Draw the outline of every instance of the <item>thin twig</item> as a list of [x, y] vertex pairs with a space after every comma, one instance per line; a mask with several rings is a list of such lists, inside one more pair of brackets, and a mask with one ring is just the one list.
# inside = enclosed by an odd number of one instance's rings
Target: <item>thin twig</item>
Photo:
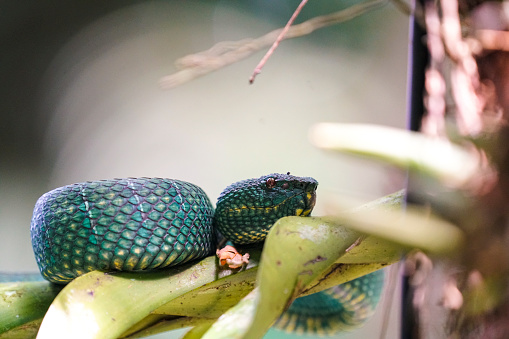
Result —
[[[180, 70], [173, 74], [163, 77], [160, 81], [160, 86], [165, 89], [171, 89], [199, 77], [239, 61], [266, 47], [271, 45], [281, 33], [282, 29], [278, 29], [255, 39], [244, 39], [239, 41], [223, 42], [218, 43], [209, 50], [186, 56], [176, 61], [177, 66]], [[350, 20], [367, 12], [383, 6], [387, 3], [387, 0], [374, 0], [354, 5], [343, 10], [326, 15], [315, 17], [302, 23], [290, 27], [283, 39], [294, 38], [307, 35], [318, 29]]]
[[412, 14], [412, 10], [411, 5], [404, 0], [391, 0], [392, 4], [400, 11], [404, 14], [408, 16], [409, 16]]
[[441, 1], [442, 17], [442, 25], [443, 39], [448, 55], [454, 63], [451, 73], [452, 92], [455, 102], [457, 110], [457, 122], [460, 132], [464, 135], [477, 135], [482, 130], [483, 124], [481, 118], [481, 113], [482, 107], [481, 101], [477, 94], [480, 82], [476, 63], [469, 46], [463, 39], [461, 33], [461, 27], [458, 9], [458, 4], [457, 0]]
[[445, 55], [444, 49], [441, 36], [441, 25], [437, 5], [432, 2], [427, 2], [425, 6], [425, 20], [427, 35], [427, 44], [430, 57], [429, 66], [425, 73], [425, 83], [426, 93], [425, 102], [428, 114], [423, 117], [421, 131], [429, 136], [445, 136], [445, 106], [446, 83], [442, 73], [442, 67]]
[[505, 31], [487, 30], [479, 30], [476, 32], [476, 36], [484, 50], [494, 50], [509, 51], [509, 32]]
[[302, 9], [306, 4], [309, 0], [302, 0], [298, 7], [294, 12], [289, 20], [271, 47], [264, 56], [259, 63], [255, 68], [250, 78], [249, 77], [249, 82], [251, 85], [254, 81], [256, 76], [261, 73], [261, 70], [267, 61], [279, 45], [279, 44], [284, 38], [293, 23]]

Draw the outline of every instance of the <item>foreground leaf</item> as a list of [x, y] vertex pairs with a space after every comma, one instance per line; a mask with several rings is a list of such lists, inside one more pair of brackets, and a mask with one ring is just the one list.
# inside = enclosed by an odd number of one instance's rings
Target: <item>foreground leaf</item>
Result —
[[217, 277], [217, 271], [214, 257], [208, 257], [193, 265], [186, 265], [174, 268], [170, 271], [165, 270], [151, 273], [149, 275], [137, 273], [107, 274], [99, 272], [92, 272], [76, 279], [66, 286], [51, 305], [40, 328], [38, 338], [117, 338], [134, 324], [141, 321], [157, 308], [171, 300], [207, 283], [214, 281]]
[[[196, 325], [196, 329], [188, 333], [188, 338], [198, 338], [208, 329], [213, 321], [235, 305], [253, 289], [258, 271], [257, 267], [260, 250], [250, 249], [252, 260], [247, 268], [238, 272], [218, 269], [215, 257], [206, 258], [196, 263], [150, 273], [120, 273], [110, 274], [92, 272], [77, 279], [65, 287], [50, 308], [41, 327], [39, 338], [77, 338], [81, 337], [92, 338], [142, 337], [163, 331]], [[297, 296], [313, 293], [350, 280], [378, 269], [398, 260], [402, 249], [390, 242], [365, 236], [349, 229], [336, 220], [329, 218], [312, 218], [290, 217], [281, 220], [275, 228], [282, 239], [275, 238], [265, 244], [264, 260], [268, 261], [264, 274], [258, 277], [267, 281], [260, 284], [262, 306], [257, 312], [258, 317], [263, 310], [270, 310], [262, 315], [263, 324], [256, 335], [261, 336], [286, 306]], [[380, 203], [397, 208], [403, 196], [401, 191], [391, 202], [385, 200]], [[239, 337], [248, 336], [249, 322], [238, 329]], [[280, 293], [274, 304], [267, 303], [267, 297]], [[39, 307], [40, 317], [46, 308]], [[227, 328], [232, 329], [236, 326], [226, 323]], [[376, 202], [372, 208], [381, 207]]]
[[419, 133], [394, 128], [372, 125], [358, 124], [320, 123], [312, 127], [310, 134], [311, 142], [317, 147], [379, 159], [404, 168], [409, 168], [423, 174], [429, 175], [438, 179], [444, 184], [459, 187], [467, 184], [478, 175], [480, 167], [479, 159], [461, 147], [443, 139], [432, 138]]
[[[399, 260], [402, 248], [389, 242], [374, 242], [370, 244], [385, 247], [385, 251], [377, 251], [379, 255], [376, 259], [366, 255], [363, 250], [348, 254], [356, 247], [360, 248], [365, 236], [344, 226], [337, 219], [326, 217], [287, 217], [279, 220], [272, 228], [266, 240], [257, 278], [258, 288], [221, 317], [206, 334], [205, 338], [261, 338], [293, 300], [300, 295], [311, 291], [316, 292], [325, 287], [320, 281], [334, 272], [341, 272], [335, 275], [335, 284], [346, 282], [395, 262]], [[393, 201], [391, 207], [400, 206], [403, 198], [401, 191]], [[356, 262], [356, 264], [345, 264], [341, 262], [341, 257], [347, 257], [346, 262]], [[372, 204], [373, 208], [379, 208], [384, 205]]]
[[50, 304], [62, 288], [45, 281], [38, 282], [28, 282], [8, 283], [0, 284], [0, 338], [27, 338], [34, 337], [37, 331], [43, 317]]

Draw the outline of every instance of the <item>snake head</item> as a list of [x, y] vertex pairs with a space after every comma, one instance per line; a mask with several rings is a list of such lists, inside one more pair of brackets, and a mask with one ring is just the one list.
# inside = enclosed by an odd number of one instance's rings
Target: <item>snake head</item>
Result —
[[214, 226], [230, 241], [240, 244], [254, 243], [263, 240], [274, 223], [279, 219], [286, 216], [309, 216], [316, 202], [316, 189], [318, 184], [315, 179], [308, 177], [298, 177], [287, 174], [280, 174], [274, 173], [257, 178], [240, 181], [229, 186], [222, 192], [218, 199], [214, 220]]

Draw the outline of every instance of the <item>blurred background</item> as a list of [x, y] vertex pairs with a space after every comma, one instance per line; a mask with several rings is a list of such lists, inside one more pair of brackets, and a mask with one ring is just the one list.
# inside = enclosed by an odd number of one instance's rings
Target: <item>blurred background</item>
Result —
[[[314, 215], [324, 214], [321, 200], [331, 194], [343, 194], [367, 201], [403, 187], [404, 176], [382, 165], [360, 159], [323, 152], [310, 145], [307, 138], [308, 128], [315, 123], [325, 121], [371, 123], [405, 128], [408, 17], [389, 5], [342, 24], [320, 30], [306, 37], [284, 41], [252, 85], [248, 85], [248, 77], [266, 50], [261, 51], [242, 61], [171, 90], [162, 90], [158, 84], [160, 78], [176, 71], [173, 62], [180, 57], [207, 49], [218, 42], [258, 37], [285, 24], [300, 0], [193, 1], [76, 0], [14, 1], [0, 0], [0, 271], [37, 271], [32, 251], [29, 230], [33, 206], [38, 197], [48, 190], [76, 182], [118, 177], [151, 176], [176, 178], [192, 182], [202, 187], [214, 203], [222, 189], [233, 182], [274, 172], [290, 172], [296, 175], [313, 177], [319, 181], [318, 200]], [[305, 7], [297, 22], [345, 8], [356, 2], [349, 0], [313, 0]], [[380, 306], [377, 316], [358, 332], [337, 336], [341, 338], [375, 337], [380, 331], [381, 315], [390, 311]], [[389, 338], [397, 335], [398, 302], [393, 302], [389, 323]], [[271, 331], [266, 338], [283, 338], [280, 333]], [[176, 334], [163, 334], [157, 338], [174, 338]]]

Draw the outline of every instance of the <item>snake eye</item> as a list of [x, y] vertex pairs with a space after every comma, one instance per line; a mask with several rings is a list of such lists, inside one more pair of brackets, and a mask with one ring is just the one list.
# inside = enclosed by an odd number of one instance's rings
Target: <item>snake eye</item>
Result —
[[282, 186], [283, 189], [288, 189], [289, 185], [288, 183], [284, 183]]
[[268, 188], [272, 188], [276, 186], [276, 182], [274, 178], [270, 178], [268, 179], [267, 179], [266, 183], [266, 187]]

